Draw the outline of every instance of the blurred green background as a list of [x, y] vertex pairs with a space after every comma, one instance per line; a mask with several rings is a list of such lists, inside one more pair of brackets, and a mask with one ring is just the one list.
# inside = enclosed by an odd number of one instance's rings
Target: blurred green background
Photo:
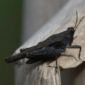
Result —
[[13, 64], [9, 65], [11, 64], [6, 64], [4, 60], [5, 57], [9, 56], [13, 53], [15, 49], [19, 47], [20, 43], [21, 29], [21, 21], [22, 5], [22, 0], [0, 0], [0, 85], [14, 85], [14, 70], [13, 72], [14, 67]]

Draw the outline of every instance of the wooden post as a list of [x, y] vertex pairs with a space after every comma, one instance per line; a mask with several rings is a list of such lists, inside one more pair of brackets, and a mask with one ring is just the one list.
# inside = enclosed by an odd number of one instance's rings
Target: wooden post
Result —
[[[44, 26], [32, 37], [22, 46], [14, 53], [18, 53], [21, 48], [25, 48], [35, 45], [39, 42], [45, 39], [51, 35], [57, 33], [59, 33], [61, 31], [66, 30], [67, 27], [74, 26], [75, 20], [76, 10], [77, 10], [79, 15], [79, 19], [83, 16], [85, 16], [85, 1], [83, 0], [70, 0], [65, 6], [59, 13], [55, 15], [55, 17]], [[57, 72], [56, 74], [55, 72], [55, 68], [49, 68], [47, 65], [47, 63], [42, 64], [44, 65], [39, 65], [39, 63], [38, 63], [31, 65], [27, 65], [23, 62], [26, 62], [22, 60], [18, 62], [15, 67], [16, 69], [15, 81], [16, 85], [60, 85], [58, 84], [60, 81], [56, 79]], [[78, 60], [80, 61], [75, 61], [72, 59], [68, 60], [72, 63], [70, 63], [67, 61], [63, 60], [63, 62], [62, 60], [63, 64], [63, 66], [61, 62], [60, 65], [60, 66], [64, 68], [64, 69], [69, 68], [75, 68], [84, 61], [85, 61], [84, 52], [84, 44], [85, 46], [84, 42], [85, 38], [82, 36], [85, 36], [85, 28], [84, 30], [85, 25], [83, 21], [82, 20], [81, 26], [80, 24], [78, 31], [74, 34], [78, 36], [78, 39], [74, 41], [74, 44], [78, 44], [82, 45], [83, 50], [82, 48], [81, 58], [80, 56], [81, 60], [82, 61]], [[62, 78], [62, 80], [65, 80], [65, 82], [61, 84], [63, 85], [74, 85], [74, 81], [75, 83], [75, 85], [78, 85], [78, 83], [81, 83], [79, 82], [83, 81], [82, 84], [83, 85], [85, 84], [84, 80], [85, 76], [81, 74], [85, 74], [84, 69], [83, 69], [82, 73], [77, 74], [80, 76], [77, 77], [77, 75], [75, 76], [75, 75], [75, 73], [72, 73], [73, 76], [66, 76], [65, 74], [65, 79]], [[77, 73], [78, 71], [74, 70], [76, 71], [72, 71]], [[69, 79], [69, 83], [68, 81], [68, 77], [70, 77]], [[79, 52], [75, 52], [74, 54], [78, 53]], [[52, 64], [55, 65], [54, 61]], [[72, 78], [75, 79], [75, 80], [71, 80]], [[63, 63], [65, 62], [67, 62], [67, 63]], [[81, 81], [81, 76], [82, 78], [82, 79]], [[83, 38], [83, 42], [82, 40]], [[74, 76], [76, 77], [74, 78], [74, 77]]]

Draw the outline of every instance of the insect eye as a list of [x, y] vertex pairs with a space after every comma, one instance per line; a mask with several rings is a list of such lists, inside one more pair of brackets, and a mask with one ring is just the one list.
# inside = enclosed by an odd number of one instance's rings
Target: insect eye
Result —
[[69, 27], [68, 29], [69, 31], [73, 31], [74, 33], [74, 28], [73, 27]]

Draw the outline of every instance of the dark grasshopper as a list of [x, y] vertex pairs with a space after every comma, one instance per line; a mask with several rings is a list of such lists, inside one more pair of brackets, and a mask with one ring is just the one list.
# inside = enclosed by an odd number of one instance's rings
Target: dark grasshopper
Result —
[[[13, 55], [5, 59], [5, 60], [7, 63], [11, 63], [19, 60], [24, 58], [28, 58], [27, 64], [28, 62], [28, 64], [30, 63], [34, 63], [40, 61], [42, 62], [47, 61], [54, 60], [58, 58], [58, 57], [62, 55], [62, 52], [65, 52], [66, 48], [78, 48], [80, 50], [79, 53], [79, 58], [80, 56], [81, 50], [81, 46], [77, 45], [72, 45], [72, 43], [74, 39], [74, 34], [78, 26], [82, 20], [83, 20], [84, 16], [81, 18], [79, 22], [78, 21], [78, 14], [76, 11], [76, 19], [75, 26], [73, 27], [67, 27], [69, 28], [65, 31], [58, 34], [55, 34], [49, 37], [45, 40], [41, 42], [40, 42], [35, 46], [24, 49], [22, 49], [19, 51], [21, 52], [15, 55]], [[70, 55], [63, 54], [63, 55], [70, 56]]]

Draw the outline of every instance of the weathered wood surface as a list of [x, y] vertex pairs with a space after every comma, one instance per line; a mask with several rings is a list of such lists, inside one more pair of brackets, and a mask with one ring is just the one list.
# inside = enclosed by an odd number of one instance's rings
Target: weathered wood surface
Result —
[[[79, 15], [79, 19], [83, 16], [85, 16], [85, 0], [70, 0], [68, 4], [53, 18], [50, 22], [43, 27], [32, 37], [22, 46], [14, 53], [18, 53], [21, 48], [25, 48], [35, 45], [40, 41], [44, 40], [45, 39], [49, 36], [53, 34], [58, 33], [64, 30], [66, 30], [67, 27], [74, 26], [75, 20], [76, 10], [77, 10]], [[27, 65], [24, 63], [25, 61], [26, 60], [22, 61], [24, 60], [20, 61], [19, 61], [15, 67], [17, 68], [17, 72], [16, 76], [17, 74], [17, 79], [19, 78], [21, 79], [15, 82], [17, 82], [16, 85], [59, 85], [56, 83], [60, 82], [56, 80], [56, 77], [57, 73], [55, 73], [55, 68], [49, 68], [47, 65], [47, 63], [42, 64], [44, 65], [39, 65], [39, 63], [37, 63], [33, 65]], [[85, 61], [85, 55], [84, 57], [85, 53], [85, 28], [84, 30], [85, 26], [85, 19], [84, 19], [81, 24], [80, 24], [78, 28], [80, 28], [76, 31], [75, 36], [79, 36], [74, 40], [73, 44], [81, 45], [82, 47], [82, 49], [80, 59], [78, 59], [78, 52], [80, 52], [76, 49], [68, 49], [67, 51], [69, 52], [77, 58], [77, 60], [73, 59], [75, 58], [66, 57], [64, 56], [58, 59], [58, 63], [60, 66], [61, 67], [65, 69], [74, 68], [75, 68]], [[78, 83], [82, 81], [82, 85], [84, 85], [85, 84], [84, 79], [85, 81], [85, 75], [79, 75], [77, 80], [77, 77], [76, 80], [75, 85], [81, 85]], [[82, 78], [82, 80], [78, 81], [76, 81], [80, 79], [81, 76]], [[82, 74], [84, 74], [85, 73], [84, 70]], [[55, 63], [52, 64], [55, 65]]]
[[62, 7], [70, 0], [24, 0], [24, 6], [23, 17], [22, 21], [23, 19], [22, 27], [23, 25], [22, 34], [22, 42], [24, 42], [31, 36], [36, 32], [45, 24], [57, 13], [60, 12], [58, 11], [62, 9]]

